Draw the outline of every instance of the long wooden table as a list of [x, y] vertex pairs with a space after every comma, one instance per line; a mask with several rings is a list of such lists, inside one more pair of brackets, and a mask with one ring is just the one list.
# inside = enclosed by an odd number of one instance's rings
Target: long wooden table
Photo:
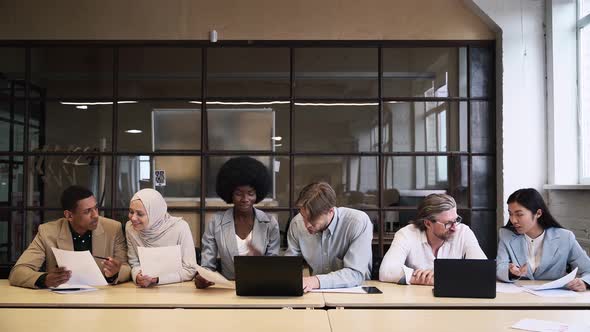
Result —
[[193, 282], [189, 282], [166, 285], [150, 288], [140, 288], [129, 282], [114, 286], [99, 287], [97, 291], [73, 294], [58, 294], [42, 289], [28, 289], [10, 286], [7, 280], [0, 280], [0, 307], [9, 307], [16, 308], [20, 307], [99, 308], [321, 308], [325, 306], [322, 293], [309, 293], [299, 297], [247, 297], [237, 296], [234, 289], [212, 287], [202, 290], [196, 289]]
[[0, 309], [0, 331], [25, 331], [66, 332], [133, 331], [137, 332], [162, 331], [214, 331], [218, 332], [257, 331], [305, 332], [309, 331], [330, 332], [330, 327], [326, 310], [287, 310], [253, 309], [234, 310], [212, 309], [193, 310], [149, 309], [44, 309], [19, 308], [21, 309]]
[[389, 309], [379, 310], [353, 309], [346, 309], [342, 310], [329, 310], [328, 314], [332, 332], [347, 332], [364, 331], [387, 332], [395, 331], [414, 332], [446, 332], [469, 331], [487, 332], [516, 331], [510, 327], [520, 320], [526, 318], [554, 321], [567, 324], [576, 324], [582, 326], [579, 332], [590, 330], [590, 310], [426, 310], [404, 310], [400, 309], [394, 310]]
[[[432, 286], [400, 285], [367, 280], [366, 284], [380, 289], [384, 294], [350, 294], [324, 293], [325, 302], [327, 307], [360, 308], [484, 308], [558, 308], [570, 309], [583, 308], [590, 308], [590, 291], [579, 293], [574, 297], [542, 297], [523, 292], [514, 294], [498, 293], [495, 299], [449, 298], [438, 298], [433, 296]], [[528, 284], [537, 282], [523, 282]]]

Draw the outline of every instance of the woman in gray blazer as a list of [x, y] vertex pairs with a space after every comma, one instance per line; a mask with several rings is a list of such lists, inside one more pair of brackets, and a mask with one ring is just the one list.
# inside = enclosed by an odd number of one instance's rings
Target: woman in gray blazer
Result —
[[507, 203], [510, 217], [510, 223], [500, 229], [498, 251], [496, 260], [497, 268], [497, 279], [506, 282], [512, 282], [521, 278], [533, 280], [553, 280], [563, 277], [571, 270], [578, 268], [577, 277], [565, 286], [570, 289], [576, 291], [584, 291], [590, 286], [590, 259], [576, 240], [572, 232], [563, 228], [551, 215], [541, 195], [533, 188], [518, 190], [509, 196]]
[[[262, 211], [254, 208], [254, 205], [264, 199], [270, 188], [270, 176], [268, 170], [261, 162], [249, 157], [237, 157], [229, 160], [223, 164], [217, 176], [216, 187], [217, 194], [228, 204], [233, 204], [233, 207], [221, 213], [215, 215], [214, 219], [206, 224], [201, 243], [201, 266], [214, 271], [217, 270], [217, 260], [219, 256], [221, 263], [221, 268], [219, 272], [228, 279], [234, 279], [234, 257], [245, 255], [278, 255], [280, 242], [279, 224], [276, 220]], [[213, 284], [198, 274], [195, 278], [195, 284], [197, 288], [205, 288]]]

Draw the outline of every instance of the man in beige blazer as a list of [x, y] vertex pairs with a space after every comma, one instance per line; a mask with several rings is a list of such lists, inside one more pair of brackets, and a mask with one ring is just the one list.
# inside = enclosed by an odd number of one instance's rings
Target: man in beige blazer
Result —
[[[99, 216], [97, 202], [92, 192], [81, 186], [71, 186], [64, 190], [61, 197], [61, 203], [64, 210], [64, 218], [49, 222], [40, 225], [37, 234], [27, 249], [23, 253], [10, 272], [9, 281], [11, 285], [32, 288], [38, 288], [55, 287], [67, 282], [71, 276], [71, 271], [58, 267], [56, 260], [51, 248], [80, 251], [90, 250], [107, 281], [111, 284], [127, 281], [130, 277], [130, 268], [127, 262], [127, 250], [121, 224], [117, 221]], [[44, 263], [46, 272], [39, 272]]]

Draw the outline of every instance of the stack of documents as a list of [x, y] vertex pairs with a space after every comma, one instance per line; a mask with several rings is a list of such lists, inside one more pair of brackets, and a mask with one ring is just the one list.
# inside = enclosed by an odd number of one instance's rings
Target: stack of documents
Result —
[[559, 279], [540, 285], [518, 285], [510, 283], [496, 283], [496, 289], [498, 293], [512, 293], [527, 292], [531, 294], [543, 297], [562, 297], [577, 296], [578, 294], [571, 290], [564, 288], [568, 283], [575, 279], [578, 269], [576, 268], [565, 276]]

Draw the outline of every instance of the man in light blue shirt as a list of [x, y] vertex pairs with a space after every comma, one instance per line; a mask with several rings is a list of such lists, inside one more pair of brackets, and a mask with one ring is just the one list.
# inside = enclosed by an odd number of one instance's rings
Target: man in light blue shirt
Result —
[[322, 182], [309, 184], [301, 192], [296, 204], [300, 213], [292, 219], [288, 233], [288, 247], [285, 256], [302, 256], [310, 267], [312, 276], [303, 278], [303, 286], [305, 292], [318, 288], [338, 288], [360, 286], [364, 280], [370, 279], [371, 274], [373, 226], [367, 214], [361, 211], [349, 208], [336, 207], [336, 194], [329, 184]]

